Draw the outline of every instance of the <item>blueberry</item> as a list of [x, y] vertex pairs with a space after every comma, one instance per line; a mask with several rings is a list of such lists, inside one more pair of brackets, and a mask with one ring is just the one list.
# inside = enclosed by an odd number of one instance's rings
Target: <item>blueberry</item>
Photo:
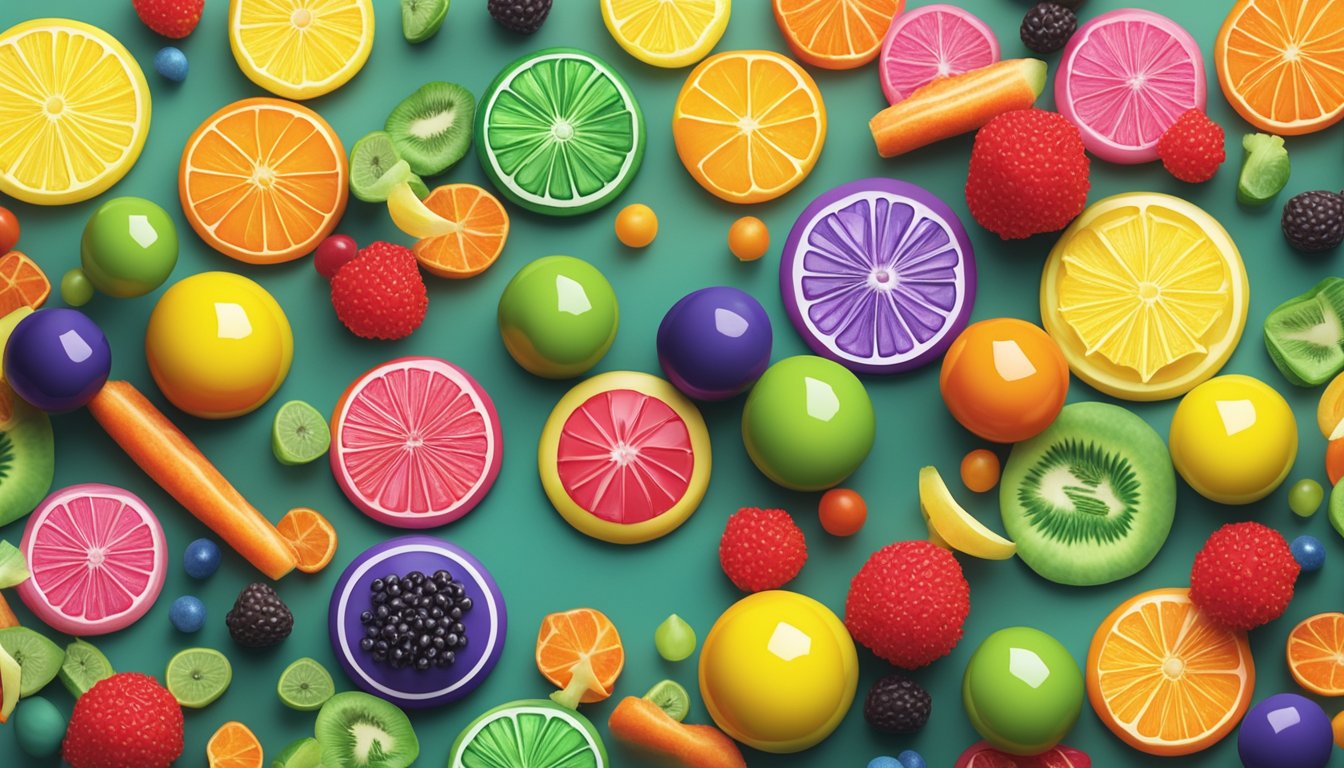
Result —
[[896, 758], [888, 756], [880, 756], [873, 759], [868, 763], [867, 768], [903, 768], [902, 763]]
[[182, 596], [173, 601], [170, 610], [170, 621], [175, 629], [184, 633], [194, 633], [200, 630], [204, 625], [206, 616], [206, 610], [202, 601], [193, 596]]
[[901, 768], [927, 768], [926, 761], [919, 753], [912, 750], [907, 750], [902, 752], [897, 756], [897, 760]]
[[154, 59], [154, 67], [157, 73], [169, 81], [180, 83], [184, 81], [188, 74], [188, 62], [184, 53], [178, 48], [168, 45], [157, 52]]
[[203, 538], [192, 541], [183, 552], [183, 561], [184, 569], [189, 576], [196, 579], [206, 579], [213, 575], [218, 569], [221, 557], [219, 547], [210, 539]]
[[1322, 543], [1315, 537], [1308, 535], [1303, 535], [1294, 539], [1290, 545], [1292, 554], [1304, 571], [1311, 572], [1318, 571], [1325, 563], [1325, 551]]

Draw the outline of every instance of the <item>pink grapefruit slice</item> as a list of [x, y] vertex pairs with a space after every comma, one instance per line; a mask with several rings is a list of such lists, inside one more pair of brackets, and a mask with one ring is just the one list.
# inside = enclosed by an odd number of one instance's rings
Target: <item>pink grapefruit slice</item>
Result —
[[545, 492], [560, 515], [578, 530], [597, 539], [620, 544], [636, 544], [660, 537], [679, 527], [697, 508], [708, 485], [711, 461], [708, 432], [698, 409], [667, 381], [640, 372], [610, 372], [593, 377], [572, 388], [555, 407], [544, 426], [538, 450], [539, 470]]
[[1058, 110], [1079, 128], [1086, 148], [1102, 160], [1127, 165], [1157, 160], [1157, 141], [1182, 113], [1193, 108], [1204, 109], [1207, 89], [1203, 61], [1198, 44], [1184, 28], [1165, 16], [1141, 9], [1121, 9], [1099, 15], [1080, 27], [1065, 48], [1055, 82], [1055, 99]]
[[464, 516], [482, 500], [497, 478], [502, 458], [502, 432], [492, 399], [469, 374], [451, 363], [434, 357], [406, 357], [390, 361], [368, 371], [349, 386], [333, 412], [331, 461], [334, 477], [349, 500], [369, 517], [395, 527], [419, 529], [442, 525]]
[[896, 16], [887, 31], [882, 44], [879, 62], [879, 73], [883, 91], [889, 103], [894, 104], [904, 99], [914, 91], [938, 78], [952, 76], [983, 67], [998, 61], [1000, 57], [999, 44], [992, 30], [976, 16], [961, 8], [946, 4], [935, 4], [918, 8]]
[[147, 505], [133, 493], [108, 485], [87, 483], [61, 489], [48, 496], [30, 516], [20, 545], [32, 577], [18, 586], [18, 593], [27, 607], [52, 629], [76, 636], [91, 636], [115, 632], [132, 624], [147, 612], [161, 592], [167, 570], [167, 546], [162, 526]]

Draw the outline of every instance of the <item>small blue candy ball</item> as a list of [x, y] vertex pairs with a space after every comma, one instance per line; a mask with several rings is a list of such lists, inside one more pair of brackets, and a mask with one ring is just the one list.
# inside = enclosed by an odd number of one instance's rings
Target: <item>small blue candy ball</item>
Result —
[[189, 68], [186, 56], [180, 49], [172, 46], [167, 46], [158, 51], [154, 60], [154, 68], [159, 75], [172, 82], [182, 82], [187, 78]]
[[898, 759], [890, 756], [879, 756], [869, 762], [867, 768], [902, 768], [902, 765]]
[[170, 620], [175, 629], [181, 632], [190, 634], [198, 631], [204, 626], [206, 615], [206, 610], [202, 601], [193, 596], [182, 596], [173, 601], [170, 610]]
[[897, 760], [902, 768], [928, 768], [924, 759], [919, 753], [912, 750], [907, 750], [902, 752], [897, 756]]
[[219, 548], [211, 539], [201, 538], [190, 543], [185, 550], [183, 556], [184, 569], [189, 576], [196, 579], [206, 579], [213, 575], [218, 569], [221, 557]]
[[1303, 535], [1294, 539], [1290, 546], [1293, 556], [1304, 571], [1311, 572], [1319, 570], [1325, 562], [1325, 551], [1322, 542], [1314, 536]]

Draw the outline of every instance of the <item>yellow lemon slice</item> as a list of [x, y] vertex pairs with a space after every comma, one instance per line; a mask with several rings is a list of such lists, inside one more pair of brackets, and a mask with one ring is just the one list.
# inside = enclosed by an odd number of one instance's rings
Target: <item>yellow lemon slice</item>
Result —
[[334, 91], [355, 76], [366, 62], [374, 41], [374, 20], [371, 0], [231, 0], [229, 34], [232, 51], [241, 70], [255, 84], [277, 95], [294, 100], [310, 99]]
[[1209, 214], [1185, 200], [1157, 193], [1129, 193], [1106, 198], [1088, 207], [1061, 236], [1046, 262], [1041, 285], [1042, 324], [1060, 346], [1074, 374], [1098, 390], [1120, 399], [1147, 401], [1179, 396], [1217, 373], [1235, 348], [1244, 328], [1249, 298], [1248, 280], [1238, 249], [1223, 227]]
[[31, 204], [62, 205], [91, 199], [111, 187], [129, 171], [141, 153], [151, 122], [151, 96], [143, 72], [125, 48], [104, 30], [68, 19], [38, 19], [16, 25], [0, 34], [0, 125], [0, 192]]
[[650, 65], [666, 68], [680, 68], [696, 63], [707, 55], [722, 37], [730, 18], [731, 0], [602, 0], [601, 7], [603, 19], [610, 34], [627, 53]]

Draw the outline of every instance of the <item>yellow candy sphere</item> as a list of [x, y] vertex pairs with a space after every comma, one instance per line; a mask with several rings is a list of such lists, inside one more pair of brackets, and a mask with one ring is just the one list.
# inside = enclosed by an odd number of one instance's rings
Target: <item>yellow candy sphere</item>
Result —
[[1224, 375], [1205, 381], [1185, 395], [1174, 414], [1169, 437], [1170, 450], [1176, 470], [1194, 490], [1210, 500], [1225, 504], [1247, 504], [1267, 496], [1283, 482], [1295, 460], [1298, 442], [1297, 427], [1291, 408], [1281, 395], [1262, 381], [1243, 375]]
[[792, 753], [810, 748], [831, 734], [847, 714], [856, 693], [858, 664], [854, 643], [841, 621], [826, 606], [806, 596], [788, 591], [766, 591], [747, 596], [725, 611], [707, 635], [700, 655], [699, 680], [703, 701], [716, 724], [731, 737], [756, 749], [777, 753]]
[[146, 357], [154, 380], [167, 399], [183, 411], [202, 418], [219, 419], [235, 417], [256, 409], [274, 394], [287, 375], [293, 358], [293, 339], [290, 324], [276, 300], [256, 282], [236, 274], [221, 272], [207, 272], [188, 277], [171, 286], [163, 295], [150, 316], [146, 333]]

